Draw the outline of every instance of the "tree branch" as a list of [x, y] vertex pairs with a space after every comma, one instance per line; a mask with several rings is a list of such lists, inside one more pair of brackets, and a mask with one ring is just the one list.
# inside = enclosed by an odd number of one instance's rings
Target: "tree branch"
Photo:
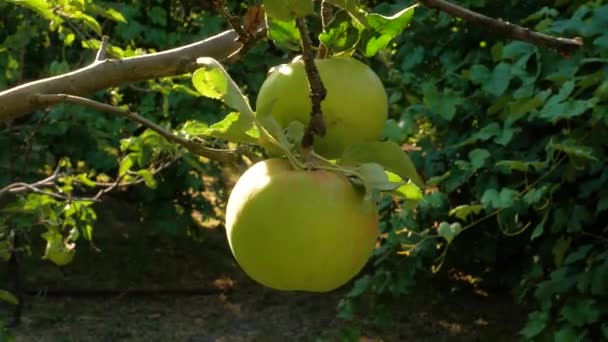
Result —
[[313, 145], [314, 139], [314, 135], [324, 136], [326, 132], [325, 124], [323, 118], [321, 103], [325, 98], [327, 94], [326, 89], [323, 84], [318, 70], [315, 64], [315, 54], [312, 48], [312, 44], [306, 23], [304, 18], [297, 18], [296, 23], [301, 37], [302, 53], [309, 86], [310, 96], [312, 104], [312, 109], [309, 122], [304, 134], [301, 145], [305, 151], [309, 150]]
[[443, 0], [418, 0], [419, 3], [426, 7], [436, 9], [447, 13], [451, 15], [495, 31], [513, 40], [518, 40], [553, 49], [565, 56], [570, 56], [583, 46], [582, 38], [578, 37], [573, 39], [556, 37], [533, 31], [529, 29], [503, 21], [486, 16]]
[[133, 112], [85, 98], [66, 94], [35, 94], [30, 96], [32, 102], [40, 106], [50, 106], [61, 103], [69, 103], [82, 105], [105, 112], [125, 117], [137, 122], [154, 131], [167, 140], [178, 144], [195, 154], [201, 156], [217, 161], [224, 162], [228, 162], [234, 160], [238, 156], [235, 151], [231, 150], [215, 149], [209, 148], [192, 141], [178, 136]]
[[114, 59], [96, 60], [89, 66], [61, 75], [31, 82], [0, 92], [0, 123], [9, 121], [26, 115], [33, 111], [48, 105], [32, 99], [32, 94], [68, 94], [76, 96], [84, 96], [107, 88], [129, 83], [164, 77], [180, 75], [197, 70], [196, 59], [203, 56], [212, 57], [221, 61], [239, 49], [242, 44], [237, 41], [238, 36], [232, 29], [192, 44], [152, 54], [121, 59]]

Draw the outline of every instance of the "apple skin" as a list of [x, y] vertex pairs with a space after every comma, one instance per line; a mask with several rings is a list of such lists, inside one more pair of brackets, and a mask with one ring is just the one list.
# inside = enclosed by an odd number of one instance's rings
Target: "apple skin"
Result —
[[378, 216], [375, 202], [364, 198], [363, 193], [357, 189], [342, 175], [332, 172], [295, 170], [286, 159], [269, 159], [255, 164], [241, 176], [230, 195], [226, 212], [226, 231], [231, 250], [237, 262], [247, 275], [262, 285], [279, 290], [294, 291], [327, 292], [342, 286], [354, 277], [363, 268], [374, 249], [378, 233]]
[[[338, 158], [348, 146], [381, 138], [388, 115], [388, 98], [384, 87], [380, 79], [373, 70], [363, 63], [351, 57], [333, 57], [325, 59], [316, 59], [315, 63], [327, 92], [327, 96], [321, 105], [327, 134], [323, 137], [315, 137], [314, 151], [327, 158]], [[293, 121], [299, 121], [307, 126], [312, 109], [304, 63], [301, 58], [296, 58], [293, 62], [273, 68], [261, 87], [256, 104], [257, 115], [262, 117], [272, 115], [284, 129]]]

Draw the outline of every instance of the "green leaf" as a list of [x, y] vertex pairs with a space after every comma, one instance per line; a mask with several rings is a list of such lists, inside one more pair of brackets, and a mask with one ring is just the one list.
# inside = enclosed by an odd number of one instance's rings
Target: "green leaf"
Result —
[[89, 179], [85, 173], [82, 173], [77, 176], [80, 181], [86, 186], [91, 187], [95, 187], [96, 185], [96, 184], [93, 180]]
[[539, 188], [531, 188], [527, 191], [523, 197], [524, 202], [525, 202], [530, 205], [537, 203], [541, 200], [549, 189], [549, 185], [545, 185]]
[[593, 98], [589, 100], [574, 100], [569, 98], [573, 91], [574, 91], [575, 85], [574, 81], [567, 81], [556, 95], [550, 97], [538, 114], [539, 117], [548, 120], [552, 122], [556, 122], [562, 119], [566, 119], [575, 117], [581, 115], [587, 111], [587, 110], [595, 105], [595, 101]]
[[215, 59], [208, 57], [197, 58], [197, 64], [205, 65], [193, 73], [192, 81], [196, 90], [201, 94], [208, 97], [221, 100], [228, 106], [237, 110], [243, 116], [245, 120], [249, 120], [254, 121], [254, 114], [246, 96], [241, 91], [237, 84], [235, 83], [221, 64]]
[[398, 175], [403, 179], [409, 179], [420, 188], [424, 188], [424, 183], [418, 174], [414, 165], [407, 154], [396, 144], [392, 142], [368, 142], [350, 146], [346, 149], [340, 159], [339, 164], [344, 165], [356, 166], [362, 163], [367, 163], [371, 162], [380, 164], [387, 170], [393, 172]]
[[556, 267], [560, 266], [564, 256], [570, 247], [572, 240], [571, 238], [562, 236], [555, 242], [552, 249], [552, 253], [554, 258], [554, 264]]
[[455, 216], [460, 219], [464, 221], [465, 220], [471, 215], [478, 215], [481, 211], [483, 208], [483, 206], [478, 204], [476, 205], [461, 205], [454, 208], [450, 210], [449, 215], [451, 216]]
[[334, 18], [326, 28], [325, 32], [321, 33], [319, 36], [319, 40], [333, 52], [340, 52], [352, 49], [357, 43], [360, 37], [360, 32], [352, 23], [351, 18], [346, 11], [341, 10], [336, 13]]
[[302, 122], [298, 121], [292, 121], [287, 127], [285, 130], [285, 135], [287, 139], [292, 145], [296, 145], [300, 143], [301, 142], [304, 135], [305, 130], [305, 126]]
[[295, 51], [299, 51], [301, 47], [300, 43], [301, 39], [299, 32], [296, 26], [295, 20], [287, 21], [282, 21], [275, 19], [267, 17], [268, 37], [279, 47]]
[[138, 175], [143, 178], [144, 182], [145, 183], [147, 187], [154, 189], [157, 187], [157, 183], [154, 177], [154, 174], [149, 170], [147, 169], [137, 170], [137, 175]]
[[530, 169], [539, 170], [547, 167], [547, 161], [540, 162], [542, 161], [530, 161], [528, 162], [516, 160], [503, 160], [495, 163], [496, 166], [509, 168], [507, 169], [523, 172], [528, 172]]
[[358, 24], [364, 27], [368, 26], [367, 25], [366, 16], [367, 13], [363, 10], [361, 8], [359, 0], [327, 0], [328, 2], [345, 10], [356, 20]]
[[259, 138], [259, 132], [252, 118], [245, 116], [238, 112], [231, 112], [223, 120], [215, 123], [202, 133], [205, 136], [210, 136], [227, 140], [229, 141], [245, 143], [257, 143]]
[[521, 331], [521, 333], [526, 339], [531, 339], [539, 334], [544, 330], [547, 325], [549, 321], [549, 316], [547, 312], [543, 311], [534, 311], [528, 315], [528, 319], [525, 326]]
[[553, 342], [572, 342], [583, 341], [584, 337], [580, 335], [578, 331], [571, 327], [570, 326], [566, 326], [566, 327], [560, 329], [556, 331], [555, 330]]
[[581, 260], [585, 258], [594, 246], [587, 244], [579, 247], [575, 252], [568, 254], [568, 255], [564, 261], [565, 264], [570, 264]]
[[442, 92], [438, 91], [435, 85], [427, 83], [422, 86], [425, 106], [432, 112], [438, 115], [446, 121], [451, 121], [454, 117], [456, 113], [456, 107], [463, 103], [463, 100], [461, 95], [446, 87]]
[[441, 223], [438, 228], [438, 234], [445, 239], [448, 243], [448, 244], [451, 243], [456, 236], [461, 233], [462, 229], [462, 226], [458, 223], [454, 223], [450, 224], [446, 222], [441, 222]]
[[122, 159], [120, 163], [119, 168], [118, 176], [120, 177], [126, 174], [131, 169], [134, 164], [133, 154], [131, 153], [130, 153]]
[[486, 161], [490, 156], [490, 154], [488, 150], [484, 149], [475, 149], [469, 153], [469, 159], [471, 160], [471, 164], [473, 168], [472, 172], [476, 171], [484, 165]]
[[285, 20], [283, 21], [291, 20], [311, 14], [314, 12], [314, 7], [313, 0], [264, 0], [264, 9], [268, 17], [275, 18], [279, 20]]
[[91, 16], [82, 12], [78, 12], [74, 11], [76, 12], [71, 12], [70, 15], [72, 18], [82, 22], [86, 26], [100, 36], [102, 35], [102, 30], [101, 26], [97, 20]]
[[593, 155], [593, 151], [591, 147], [583, 145], [578, 144], [576, 140], [572, 139], [566, 139], [560, 143], [550, 143], [548, 148], [564, 152], [571, 158], [578, 158], [590, 160], [594, 161], [598, 161], [598, 158]]
[[53, 11], [49, 2], [44, 0], [8, 0], [8, 2], [16, 4], [22, 6], [27, 7], [33, 10], [46, 19], [55, 21], [59, 23], [63, 22], [62, 18], [56, 15]]
[[490, 206], [496, 209], [503, 209], [512, 206], [518, 194], [518, 191], [508, 188], [502, 188], [500, 192], [498, 192], [494, 189], [489, 189], [485, 191], [482, 197], [481, 202], [486, 206]]
[[185, 138], [190, 139], [193, 137], [200, 137], [205, 135], [209, 127], [208, 124], [198, 121], [194, 120], [190, 120], [185, 122], [179, 131], [179, 133], [185, 137]]
[[10, 292], [5, 290], [0, 289], [0, 301], [2, 301], [6, 302], [10, 304], [17, 305], [19, 302], [18, 298]]
[[363, 51], [366, 57], [372, 57], [379, 51], [384, 48], [398, 35], [408, 26], [412, 19], [416, 5], [404, 9], [401, 11], [389, 17], [374, 13], [367, 14], [366, 19], [368, 26], [373, 32], [368, 35], [364, 35], [363, 47]]
[[367, 192], [369, 193], [373, 193], [376, 191], [392, 191], [397, 189], [400, 185], [400, 183], [394, 183], [390, 182], [388, 176], [385, 172], [384, 168], [380, 164], [374, 163], [365, 163], [358, 165], [354, 170], [359, 174]]
[[511, 72], [511, 65], [503, 62], [497, 65], [492, 72], [484, 65], [478, 64], [472, 66], [470, 70], [470, 77], [473, 82], [482, 86], [482, 90], [494, 96], [500, 96], [504, 94], [513, 76]]
[[580, 327], [586, 324], [594, 323], [598, 321], [600, 317], [600, 312], [596, 305], [596, 301], [593, 299], [580, 299], [571, 301], [561, 309], [560, 316], [576, 327]]
[[403, 184], [390, 193], [391, 195], [399, 197], [411, 201], [408, 203], [410, 207], [414, 205], [424, 197], [422, 190], [412, 182], [406, 182], [398, 175], [389, 171], [385, 171], [387, 175], [390, 182], [394, 183], [398, 183]]

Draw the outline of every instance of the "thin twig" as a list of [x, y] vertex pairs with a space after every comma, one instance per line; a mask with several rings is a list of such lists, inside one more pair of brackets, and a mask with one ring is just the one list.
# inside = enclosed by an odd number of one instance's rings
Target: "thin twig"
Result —
[[[327, 0], [323, 0], [321, 4], [321, 21], [323, 32], [327, 32], [328, 27], [330, 23], [334, 18], [334, 15], [332, 6]], [[319, 49], [317, 53], [317, 58], [326, 58], [330, 52], [328, 47], [325, 44], [321, 43]]]
[[95, 58], [95, 61], [99, 62], [105, 60], [107, 57], [107, 50], [109, 42], [109, 37], [107, 36], [103, 36], [101, 42], [101, 44]]
[[[34, 139], [41, 126], [42, 122], [45, 120], [49, 113], [47, 109], [43, 114], [41, 118], [37, 121], [27, 141], [25, 151], [23, 154], [23, 165], [28, 165], [33, 145]], [[21, 177], [22, 176], [26, 170], [24, 168], [21, 173]]]
[[226, 6], [226, 0], [214, 0], [213, 3], [218, 13], [226, 19], [231, 27], [238, 35], [237, 41], [241, 43], [241, 47], [229, 56], [227, 58], [226, 63], [234, 63], [243, 55], [247, 53], [254, 43], [266, 36], [266, 28], [258, 26], [248, 29], [242, 24], [240, 17], [234, 16]]
[[214, 0], [214, 5], [221, 16], [223, 16], [227, 20], [231, 27], [238, 35], [238, 39], [241, 43], [245, 44], [251, 40], [252, 38], [251, 34], [245, 30], [241, 24], [239, 17], [232, 15], [229, 10], [226, 6], [225, 0]]
[[305, 151], [310, 151], [314, 142], [314, 135], [323, 136], [327, 133], [322, 113], [321, 102], [325, 99], [327, 92], [324, 86], [317, 68], [315, 64], [315, 54], [312, 48], [312, 43], [309, 34], [306, 22], [304, 18], [299, 18], [295, 21], [301, 37], [302, 54], [307, 75], [312, 106], [311, 116], [303, 137], [301, 145]]
[[136, 113], [118, 107], [81, 97], [65, 94], [36, 94], [31, 97], [31, 100], [45, 106], [49, 106], [61, 103], [69, 103], [82, 105], [105, 112], [116, 115], [122, 116], [137, 122], [154, 131], [167, 140], [179, 144], [194, 154], [218, 161], [223, 162], [234, 160], [237, 156], [234, 150], [218, 149], [209, 148], [202, 145], [176, 135], [154, 123], [142, 117]]
[[534, 31], [511, 23], [486, 16], [443, 0], [418, 0], [419, 3], [426, 7], [436, 9], [491, 30], [496, 31], [510, 39], [523, 41], [555, 50], [561, 54], [566, 56], [570, 56], [583, 46], [583, 41], [579, 36], [572, 39], [552, 36]]

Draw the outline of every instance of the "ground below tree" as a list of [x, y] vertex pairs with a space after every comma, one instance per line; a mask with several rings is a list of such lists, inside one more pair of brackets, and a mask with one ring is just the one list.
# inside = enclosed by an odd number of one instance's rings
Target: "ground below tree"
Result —
[[[231, 256], [221, 227], [204, 232], [205, 241], [196, 242], [186, 237], [176, 238], [151, 233], [139, 219], [136, 210], [123, 201], [109, 200], [100, 207], [95, 242], [101, 253], [94, 252], [81, 243], [75, 263], [62, 269], [34, 257], [28, 259], [25, 280], [29, 287], [50, 290], [27, 298], [21, 325], [13, 331], [17, 341], [342, 341], [514, 341], [525, 319], [525, 310], [514, 305], [507, 294], [491, 294], [485, 297], [466, 290], [453, 291], [445, 284], [426, 284], [410, 296], [391, 301], [391, 319], [381, 326], [373, 323], [372, 317], [361, 316], [354, 320], [336, 319], [338, 302], [348, 287], [326, 294], [279, 292], [256, 285], [242, 273]], [[57, 296], [50, 292], [57, 289], [118, 289], [117, 293], [70, 293]], [[192, 294], [195, 290], [208, 292]]]

